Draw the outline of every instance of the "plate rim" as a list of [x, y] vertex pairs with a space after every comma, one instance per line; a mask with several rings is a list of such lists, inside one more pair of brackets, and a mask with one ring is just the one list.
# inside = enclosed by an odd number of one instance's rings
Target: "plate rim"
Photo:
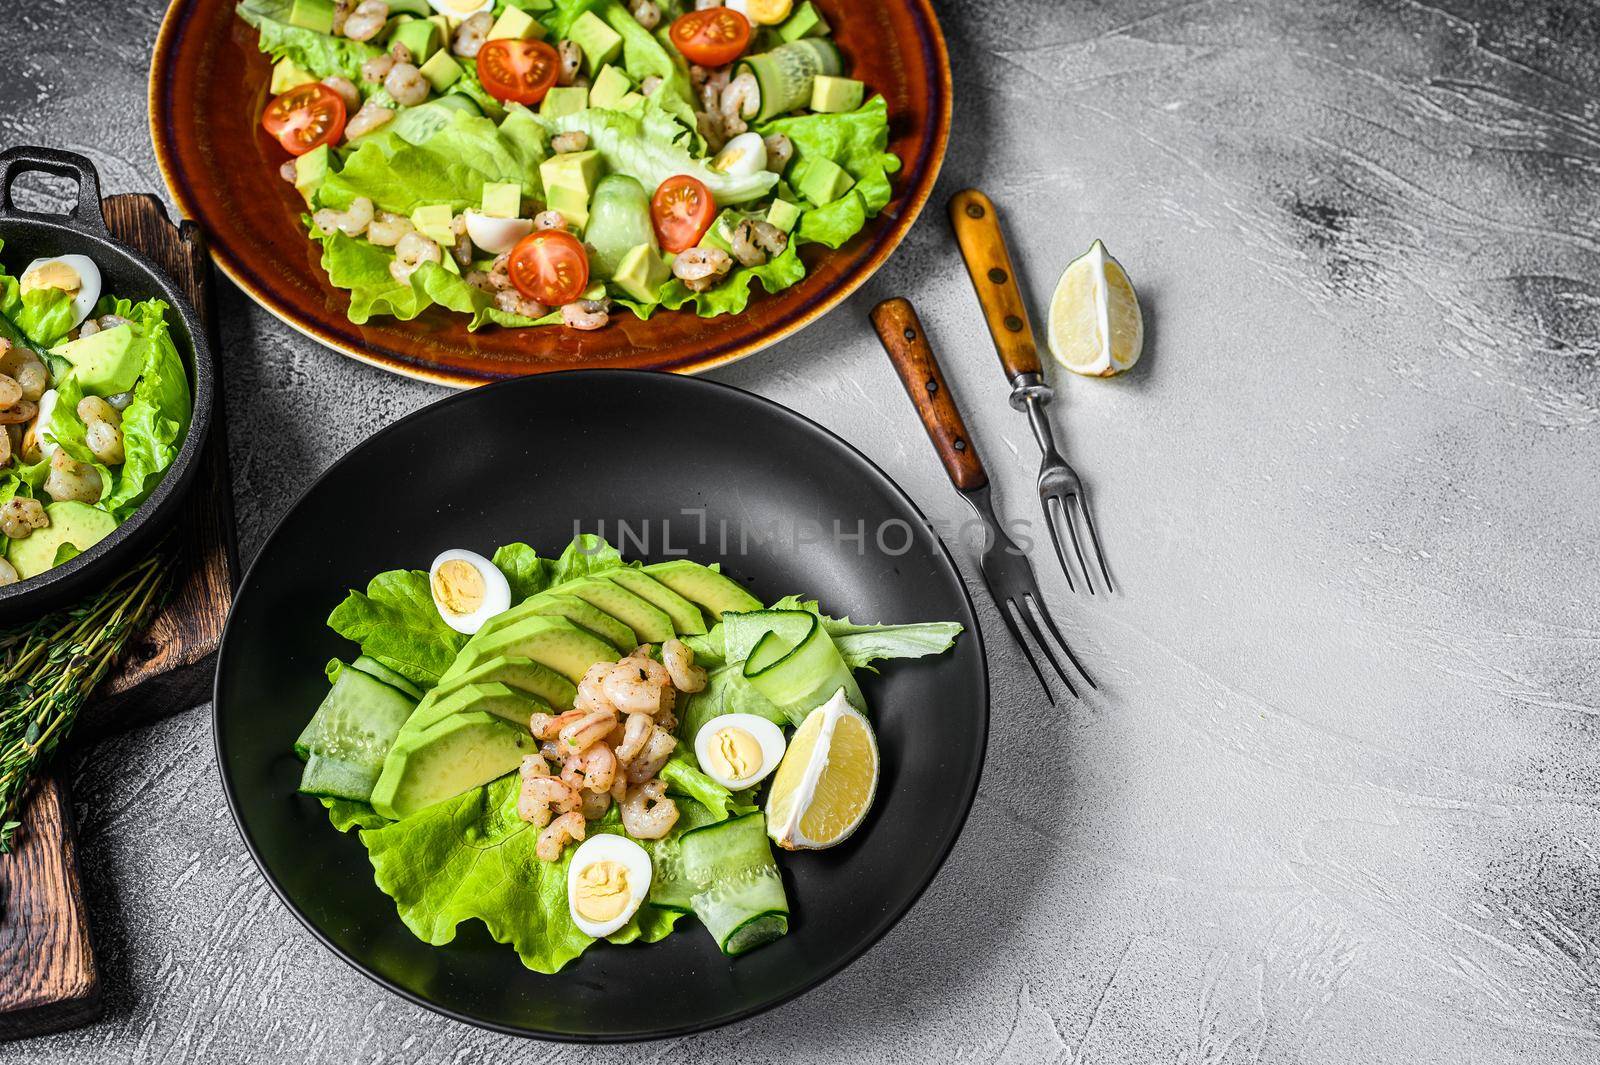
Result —
[[[948, 43], [931, 0], [887, 0], [909, 7], [927, 29], [938, 104], [929, 145], [930, 162], [906, 193], [905, 204], [886, 229], [877, 248], [856, 268], [845, 274], [834, 287], [781, 326], [766, 330], [712, 358], [695, 358], [673, 367], [635, 367], [648, 372], [656, 369], [690, 376], [749, 357], [799, 332], [839, 306], [877, 273], [904, 241], [931, 198], [947, 153], [953, 120], [954, 90]], [[470, 373], [415, 361], [348, 342], [324, 329], [318, 321], [302, 319], [293, 309], [279, 304], [264, 287], [258, 287], [224, 241], [204, 225], [210, 258], [224, 274], [256, 304], [299, 333], [344, 356], [404, 377], [457, 388], [468, 388], [498, 380], [581, 369], [567, 364], [547, 371], [534, 367], [522, 374]], [[200, 224], [201, 219], [176, 176], [180, 169], [165, 117], [166, 89], [171, 80], [171, 57], [191, 0], [171, 0], [160, 24], [150, 60], [146, 97], [147, 122], [156, 163], [167, 191], [183, 217]]]
[[859, 945], [839, 955], [814, 977], [774, 999], [706, 1021], [620, 1035], [578, 1034], [534, 1030], [487, 1020], [438, 1003], [394, 983], [366, 967], [327, 937], [289, 896], [265, 862], [241, 814], [224, 749], [220, 709], [223, 673], [233, 641], [235, 621], [242, 595], [270, 547], [310, 494], [346, 463], [410, 421], [445, 405], [470, 402], [480, 389], [457, 391], [408, 413], [350, 448], [301, 491], [261, 544], [238, 583], [218, 649], [211, 693], [211, 720], [215, 758], [230, 816], [257, 870], [280, 901], [322, 946], [363, 976], [390, 993], [457, 1022], [506, 1035], [543, 1042], [594, 1045], [633, 1043], [682, 1037], [723, 1028], [796, 1001], [843, 973], [886, 938], [913, 909], [940, 875], [968, 823], [986, 763], [992, 712], [992, 685], [982, 630], [968, 584], [943, 537], [906, 490], [870, 457], [845, 438], [810, 417], [775, 400], [724, 382], [657, 371], [629, 369], [571, 369], [490, 382], [484, 387], [541, 387], [534, 383], [574, 376], [597, 377], [594, 386], [604, 387], [604, 377], [659, 377], [691, 387], [725, 391], [800, 423], [804, 427], [836, 443], [884, 481], [925, 527], [954, 580], [971, 624], [963, 627], [975, 642], [982, 693], [978, 725], [977, 755], [969, 780], [964, 781], [954, 830], [938, 849], [935, 862], [899, 908], [889, 913]]

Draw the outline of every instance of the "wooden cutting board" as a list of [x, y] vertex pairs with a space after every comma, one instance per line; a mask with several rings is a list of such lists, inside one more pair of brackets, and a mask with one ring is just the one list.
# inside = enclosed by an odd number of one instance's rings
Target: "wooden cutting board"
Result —
[[[172, 599], [145, 633], [133, 638], [121, 662], [81, 714], [70, 741], [80, 743], [209, 701], [215, 655], [238, 576], [220, 380], [214, 403], [210, 436], [197, 479], [178, 521], [180, 571]], [[47, 777], [36, 785], [24, 809], [15, 852], [0, 857], [0, 1039], [20, 1038], [87, 1023], [100, 1014], [100, 980], [79, 880], [70, 801], [59, 778]], [[152, 259], [192, 302], [203, 320], [220, 373], [222, 357], [216, 335], [210, 268], [200, 231], [192, 221], [175, 227], [155, 196], [127, 194], [105, 198], [102, 209], [113, 236]]]

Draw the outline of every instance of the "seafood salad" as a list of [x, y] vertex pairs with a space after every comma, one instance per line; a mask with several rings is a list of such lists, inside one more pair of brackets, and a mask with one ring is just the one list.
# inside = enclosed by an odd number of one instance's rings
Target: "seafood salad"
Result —
[[147, 499], [178, 454], [190, 420], [192, 403], [187, 372], [168, 328], [164, 301], [133, 302], [102, 292], [101, 272], [89, 256], [69, 254], [29, 261], [14, 275], [0, 264], [0, 454], [0, 586], [26, 580], [69, 560], [108, 536]]
[[477, 918], [536, 972], [555, 973], [597, 942], [654, 942], [692, 915], [730, 958], [787, 935], [791, 911], [777, 854], [842, 843], [866, 821], [876, 792], [880, 755], [855, 672], [875, 661], [943, 653], [961, 632], [954, 622], [866, 626], [823, 615], [815, 602], [789, 596], [769, 606], [715, 567], [680, 558], [647, 565], [627, 561], [597, 536], [580, 536], [554, 559], [518, 542], [486, 556], [462, 548], [441, 552], [428, 569], [382, 572], [332, 611], [329, 627], [360, 647], [356, 656], [327, 664], [330, 687], [293, 746], [304, 764], [298, 790], [321, 801], [338, 831], [358, 830], [380, 888], [393, 899], [405, 925], [430, 945], [449, 944], [461, 922]]
[[470, 316], [469, 326], [603, 328], [619, 310], [645, 318], [661, 307], [712, 316], [744, 311], [754, 285], [776, 293], [806, 276], [802, 245], [840, 247], [887, 205], [899, 160], [886, 150], [889, 120], [884, 100], [851, 77], [825, 17], [810, 0], [738, 0], [724, 4], [670, 0], [243, 0], [237, 9], [275, 64], [260, 127], [281, 146], [281, 175], [306, 201], [305, 221], [331, 283], [349, 292], [348, 318], [360, 324], [379, 314], [407, 320], [434, 306]]

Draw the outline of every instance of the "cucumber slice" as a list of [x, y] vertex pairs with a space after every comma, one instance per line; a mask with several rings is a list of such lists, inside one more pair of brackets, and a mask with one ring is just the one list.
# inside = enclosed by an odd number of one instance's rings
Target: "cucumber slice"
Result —
[[757, 121], [764, 121], [809, 105], [816, 75], [838, 76], [843, 68], [839, 50], [829, 39], [807, 38], [786, 43], [767, 52], [749, 56], [738, 64], [737, 73], [749, 72], [755, 76], [760, 89], [759, 109], [755, 114], [742, 116]]
[[848, 701], [856, 707], [864, 707], [865, 702], [849, 668], [823, 627], [820, 618], [808, 611], [765, 611], [742, 616], [749, 620], [760, 619], [768, 630], [756, 642], [743, 666], [743, 675], [753, 688], [782, 712], [797, 727], [813, 709], [825, 702], [842, 688]]
[[360, 655], [350, 664], [355, 668], [360, 670], [413, 698], [420, 700], [423, 696], [423, 691], [407, 678], [369, 656]]
[[688, 877], [684, 869], [682, 855], [682, 837], [664, 839], [652, 849], [651, 856], [653, 869], [649, 903], [658, 907], [682, 913], [693, 913], [692, 902], [696, 886]]
[[332, 688], [294, 744], [296, 752], [308, 760], [300, 788], [308, 794], [367, 801], [381, 771], [384, 760], [398, 733], [415, 708], [416, 701], [358, 668], [338, 668]]
[[776, 939], [787, 933], [789, 909], [782, 882], [767, 836], [764, 814], [754, 813], [686, 833], [680, 842], [683, 873], [697, 888], [690, 900], [691, 907], [726, 955], [736, 956]]

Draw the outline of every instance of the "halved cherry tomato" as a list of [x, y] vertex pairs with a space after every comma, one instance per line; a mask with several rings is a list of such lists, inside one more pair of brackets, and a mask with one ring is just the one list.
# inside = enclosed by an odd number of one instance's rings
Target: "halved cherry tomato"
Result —
[[522, 238], [512, 249], [508, 263], [509, 276], [515, 288], [524, 296], [552, 307], [564, 305], [578, 299], [589, 285], [589, 265], [583, 246], [574, 235], [564, 230], [541, 230]]
[[716, 210], [711, 191], [701, 182], [690, 175], [675, 175], [662, 182], [651, 199], [652, 223], [663, 251], [677, 253], [696, 245], [712, 224]]
[[739, 57], [750, 43], [751, 27], [746, 15], [726, 7], [714, 7], [688, 12], [674, 21], [670, 29], [670, 38], [675, 47], [691, 62], [706, 67], [722, 66]]
[[516, 102], [528, 105], [539, 103], [558, 79], [559, 57], [554, 48], [542, 41], [503, 38], [486, 42], [477, 55], [477, 69], [480, 80], [491, 95], [503, 102]]
[[309, 83], [290, 90], [274, 98], [268, 105], [262, 117], [262, 126], [292, 155], [303, 155], [324, 144], [337, 142], [344, 130], [347, 116], [346, 105], [337, 93], [321, 83]]

